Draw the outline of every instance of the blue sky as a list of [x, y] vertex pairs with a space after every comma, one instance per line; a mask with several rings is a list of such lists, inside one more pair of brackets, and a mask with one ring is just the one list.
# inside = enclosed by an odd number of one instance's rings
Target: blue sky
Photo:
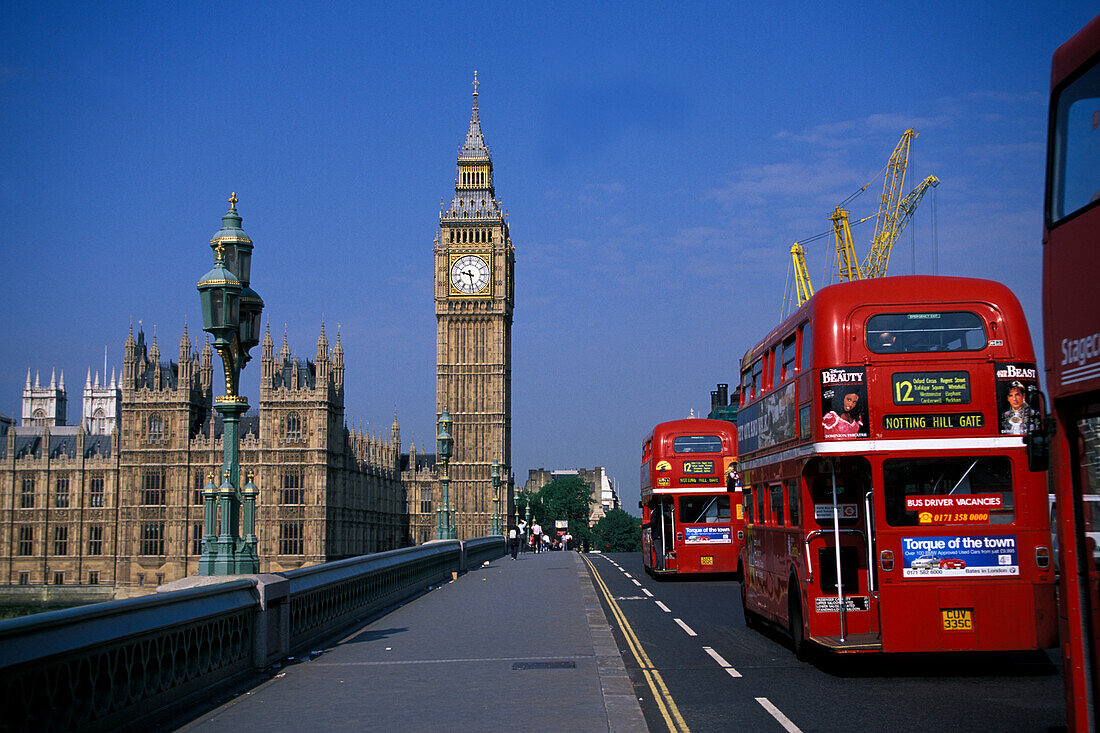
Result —
[[[469, 121], [473, 70], [478, 70], [481, 117], [516, 250], [516, 304], [513, 334], [513, 468], [521, 484], [530, 468], [606, 467], [635, 514], [640, 439], [656, 422], [706, 411], [716, 382], [735, 383], [739, 357], [780, 318], [791, 243], [827, 230], [831, 208], [878, 173], [905, 128], [916, 127], [906, 191], [929, 173], [940, 178], [895, 248], [891, 271], [992, 277], [1011, 286], [1024, 305], [1040, 350], [1040, 213], [1049, 64], [1053, 50], [1095, 14], [1095, 3], [729, 3], [261, 3], [109, 4], [8, 2], [0, 15], [0, 242], [7, 275], [0, 343], [0, 412], [17, 417], [27, 369], [65, 371], [71, 423], [79, 418], [79, 392], [88, 368], [118, 367], [129, 322], [156, 333], [163, 354], [175, 359], [185, 317], [194, 340], [202, 324], [195, 283], [212, 263], [209, 243], [232, 191], [255, 247], [253, 280], [277, 343], [285, 330], [294, 353], [312, 357], [322, 318], [332, 342], [338, 325], [346, 351], [348, 421], [387, 430], [396, 405], [404, 439], [424, 446], [434, 435], [435, 322], [432, 298], [432, 245], [441, 201], [452, 197], [455, 159]], [[808, 245], [809, 273], [820, 287], [828, 239]], [[853, 218], [874, 213], [876, 184], [852, 205]], [[257, 372], [243, 374], [244, 392], [258, 401]], [[865, 252], [871, 229], [855, 229], [857, 251]]]

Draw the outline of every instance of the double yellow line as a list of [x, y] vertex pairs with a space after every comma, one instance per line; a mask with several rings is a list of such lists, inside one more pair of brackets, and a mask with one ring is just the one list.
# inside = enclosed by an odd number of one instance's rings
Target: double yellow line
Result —
[[661, 676], [649, 659], [635, 633], [593, 563], [583, 553], [582, 557], [592, 573], [597, 585], [603, 594], [625, 638], [629, 648], [643, 674], [669, 730], [673, 733], [691, 733]]

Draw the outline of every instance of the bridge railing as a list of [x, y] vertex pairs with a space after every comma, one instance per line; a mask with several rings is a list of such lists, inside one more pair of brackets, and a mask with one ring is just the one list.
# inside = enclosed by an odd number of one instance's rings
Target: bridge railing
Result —
[[213, 584], [0, 621], [0, 731], [103, 730], [134, 728], [145, 718], [183, 707], [212, 685], [231, 686], [253, 672], [310, 646], [354, 621], [379, 612], [484, 562], [506, 554], [502, 536], [463, 541], [451, 540], [338, 561], [278, 574], [247, 576]]

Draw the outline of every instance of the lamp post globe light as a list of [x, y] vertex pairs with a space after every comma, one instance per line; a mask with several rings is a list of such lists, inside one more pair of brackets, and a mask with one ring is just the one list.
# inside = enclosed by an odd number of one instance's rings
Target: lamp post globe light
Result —
[[491, 535], [497, 535], [502, 534], [500, 507], [500, 498], [499, 494], [501, 477], [500, 472], [500, 466], [498, 461], [494, 459], [491, 469], [491, 478], [494, 495], [494, 508]]
[[220, 485], [216, 485], [212, 474], [203, 491], [205, 528], [202, 555], [199, 562], [199, 575], [256, 574], [259, 570], [255, 524], [255, 504], [259, 491], [250, 472], [248, 484], [241, 487], [239, 459], [239, 422], [248, 407], [247, 398], [238, 394], [240, 372], [250, 359], [249, 350], [258, 343], [260, 319], [264, 304], [259, 295], [249, 287], [252, 243], [240, 226], [242, 220], [235, 209], [235, 193], [229, 198], [230, 208], [222, 218], [222, 227], [210, 241], [216, 257], [214, 267], [197, 283], [203, 314], [203, 329], [213, 337], [213, 346], [223, 361], [225, 380], [225, 395], [215, 397], [214, 408], [224, 420], [223, 461]]
[[437, 519], [437, 539], [456, 539], [456, 530], [454, 524], [454, 506], [449, 503], [449, 481], [448, 468], [453, 446], [453, 438], [449, 430], [453, 421], [445, 406], [438, 420], [437, 450], [442, 462], [442, 473], [440, 480], [442, 491], [441, 515]]

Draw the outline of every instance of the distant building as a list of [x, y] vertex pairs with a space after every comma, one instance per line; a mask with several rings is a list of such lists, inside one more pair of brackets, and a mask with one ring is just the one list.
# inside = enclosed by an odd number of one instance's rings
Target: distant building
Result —
[[[80, 422], [66, 425], [64, 377], [44, 388], [37, 378], [24, 389], [23, 424], [0, 419], [0, 560], [0, 585], [112, 586], [116, 598], [150, 592], [159, 584], [197, 573], [204, 528], [202, 488], [222, 465], [222, 423], [212, 410], [214, 370], [210, 344], [195, 352], [185, 328], [177, 361], [163, 360], [155, 339], [148, 348], [143, 333], [129, 332], [120, 383], [87, 379]], [[241, 473], [252, 472], [260, 493], [256, 520], [261, 572], [275, 572], [410, 544], [405, 491], [401, 481], [400, 431], [396, 416], [388, 437], [350, 430], [345, 423], [343, 350], [339, 337], [331, 352], [322, 326], [314, 360], [293, 357], [285, 339], [277, 355], [268, 332], [261, 347], [259, 405], [242, 418], [240, 450]]]
[[549, 483], [560, 478], [578, 477], [590, 487], [590, 493], [588, 525], [591, 526], [613, 509], [621, 509], [620, 501], [614, 484], [603, 467], [598, 466], [592, 469], [567, 469], [549, 470], [542, 468], [530, 469], [527, 481], [524, 485], [524, 491], [536, 492]]
[[724, 420], [732, 423], [736, 423], [738, 408], [737, 390], [731, 398], [728, 393], [728, 384], [719, 383], [716, 390], [711, 392], [711, 410], [707, 417], [711, 419], [715, 419]]
[[438, 473], [436, 469], [436, 455], [429, 453], [417, 453], [415, 442], [411, 442], [409, 453], [401, 456], [401, 478], [407, 498], [407, 511], [410, 537], [412, 544], [422, 544], [436, 538], [436, 520], [435, 507], [442, 502], [442, 494], [438, 486]]

